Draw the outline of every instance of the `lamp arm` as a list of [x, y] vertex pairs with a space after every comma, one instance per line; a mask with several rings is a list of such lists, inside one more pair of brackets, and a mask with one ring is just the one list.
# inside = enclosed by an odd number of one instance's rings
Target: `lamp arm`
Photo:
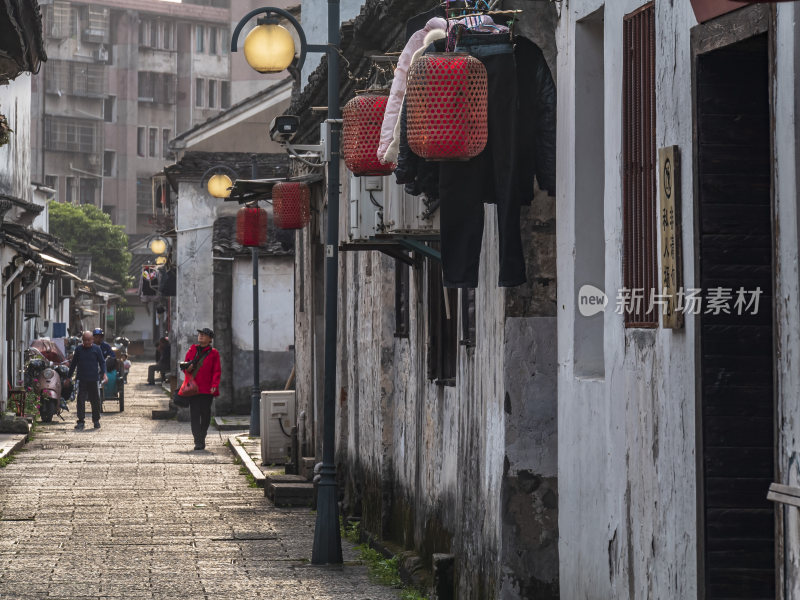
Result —
[[[242, 29], [247, 22], [255, 16], [259, 14], [277, 14], [285, 18], [290, 22], [297, 32], [300, 42], [301, 47], [297, 67], [298, 71], [302, 70], [306, 54], [309, 49], [316, 52], [320, 51], [318, 46], [309, 47], [303, 28], [294, 16], [286, 10], [272, 7], [264, 7], [253, 10], [244, 16], [238, 23], [233, 32], [231, 40], [231, 52], [238, 52], [238, 39]], [[328, 50], [326, 45], [324, 51]]]

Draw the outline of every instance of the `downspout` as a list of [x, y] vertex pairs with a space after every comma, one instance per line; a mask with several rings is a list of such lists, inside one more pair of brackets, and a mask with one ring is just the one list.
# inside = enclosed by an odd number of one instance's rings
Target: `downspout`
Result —
[[[6, 350], [7, 303], [7, 291], [14, 281], [26, 268], [36, 265], [32, 260], [27, 260], [19, 265], [12, 275], [0, 287], [0, 349]], [[5, 412], [7, 404], [7, 396], [8, 384], [7, 367], [6, 358], [1, 358], [4, 364], [0, 364], [0, 412]], [[7, 356], [6, 352], [2, 352], [3, 356]]]

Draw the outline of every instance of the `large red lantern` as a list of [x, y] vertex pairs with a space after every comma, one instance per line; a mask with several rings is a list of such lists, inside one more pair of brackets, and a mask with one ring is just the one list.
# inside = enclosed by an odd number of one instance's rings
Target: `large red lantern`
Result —
[[264, 209], [254, 206], [244, 206], [237, 212], [237, 224], [236, 237], [239, 244], [248, 247], [256, 247], [265, 245], [267, 240], [267, 213]]
[[383, 164], [378, 160], [377, 151], [380, 140], [381, 129], [388, 98], [386, 93], [367, 92], [358, 94], [343, 107], [343, 115], [342, 152], [347, 168], [358, 176], [387, 175], [392, 173], [396, 165], [392, 163]]
[[273, 214], [276, 227], [287, 230], [292, 229], [301, 229], [310, 222], [310, 189], [305, 183], [295, 182], [279, 182], [274, 185], [272, 189]]
[[467, 160], [476, 156], [485, 148], [488, 135], [487, 113], [488, 101], [488, 81], [486, 69], [480, 61], [465, 53], [429, 53], [419, 58], [409, 70], [406, 97], [408, 143], [412, 151], [420, 157], [431, 160]]

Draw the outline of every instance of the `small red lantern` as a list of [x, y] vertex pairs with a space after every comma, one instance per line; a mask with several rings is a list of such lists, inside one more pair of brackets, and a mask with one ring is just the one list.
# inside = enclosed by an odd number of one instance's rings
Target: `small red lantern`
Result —
[[279, 182], [274, 185], [272, 189], [273, 212], [275, 224], [279, 229], [301, 229], [310, 222], [310, 189], [305, 183], [295, 182]]
[[237, 226], [236, 237], [239, 244], [248, 247], [256, 247], [265, 245], [267, 240], [267, 214], [266, 210], [255, 206], [251, 207], [247, 206], [243, 206], [237, 213]]
[[412, 151], [420, 157], [431, 160], [467, 160], [476, 156], [485, 148], [488, 135], [487, 113], [488, 103], [488, 81], [486, 69], [480, 61], [465, 53], [429, 53], [419, 58], [409, 70], [406, 95], [408, 144]]
[[396, 165], [392, 163], [383, 164], [378, 160], [377, 151], [380, 140], [381, 130], [389, 94], [370, 92], [358, 94], [343, 107], [343, 126], [342, 151], [347, 168], [357, 176], [387, 175], [392, 173]]

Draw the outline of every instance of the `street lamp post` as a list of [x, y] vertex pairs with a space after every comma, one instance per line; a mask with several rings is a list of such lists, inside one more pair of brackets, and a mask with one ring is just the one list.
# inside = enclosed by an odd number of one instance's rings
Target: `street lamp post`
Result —
[[307, 52], [326, 52], [328, 59], [328, 123], [330, 127], [330, 159], [327, 166], [328, 200], [325, 257], [325, 339], [323, 417], [323, 457], [317, 496], [317, 515], [311, 563], [318, 565], [342, 563], [335, 461], [335, 402], [336, 390], [338, 270], [338, 238], [340, 143], [339, 74], [340, 0], [328, 0], [328, 45], [307, 45], [304, 30], [289, 12], [276, 8], [264, 8], [253, 10], [240, 20], [232, 35], [231, 52], [237, 52], [238, 37], [245, 23], [257, 14], [265, 14], [266, 18], [259, 20], [258, 25], [246, 38], [245, 52], [248, 63], [260, 72], [273, 72], [285, 70], [291, 61], [286, 59], [287, 38], [278, 28], [283, 28], [273, 19], [269, 19], [270, 14], [280, 15], [292, 23], [298, 34], [301, 46], [296, 68], [300, 73]]

